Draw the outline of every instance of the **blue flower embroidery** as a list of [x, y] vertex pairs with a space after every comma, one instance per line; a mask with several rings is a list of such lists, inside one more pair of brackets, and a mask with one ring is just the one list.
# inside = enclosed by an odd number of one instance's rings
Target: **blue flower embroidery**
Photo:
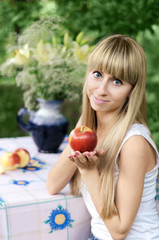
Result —
[[42, 168], [39, 167], [31, 166], [26, 166], [23, 170], [24, 174], [26, 171], [32, 171], [33, 172], [34, 171], [38, 171]]
[[0, 151], [5, 151], [5, 149], [4, 148], [0, 148]]
[[43, 168], [43, 164], [44, 166], [45, 164], [46, 163], [40, 160], [35, 157], [33, 157], [30, 161], [28, 165], [27, 166], [23, 168], [23, 173], [25, 173], [27, 171], [38, 171]]
[[25, 180], [13, 180], [13, 184], [17, 185], [21, 185], [28, 186], [26, 185], [30, 184], [30, 182]]
[[4, 200], [0, 197], [0, 205], [1, 207], [4, 203]]
[[30, 166], [35, 166], [39, 165], [39, 166], [47, 164], [45, 162], [35, 157], [31, 158], [31, 159], [29, 163]]
[[58, 208], [55, 209], [51, 212], [48, 220], [44, 221], [45, 224], [48, 224], [49, 223], [51, 230], [49, 233], [53, 233], [51, 232], [58, 230], [62, 230], [66, 228], [67, 227], [71, 227], [72, 229], [72, 225], [71, 223], [75, 221], [73, 219], [72, 221], [70, 214], [67, 209], [63, 209], [61, 205], [59, 205]]

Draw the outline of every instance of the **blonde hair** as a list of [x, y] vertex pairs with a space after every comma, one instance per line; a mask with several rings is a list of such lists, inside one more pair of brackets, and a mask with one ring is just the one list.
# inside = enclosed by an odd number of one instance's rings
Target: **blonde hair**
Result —
[[[105, 218], [117, 213], [117, 210], [114, 203], [115, 194], [114, 177], [114, 172], [116, 161], [116, 157], [123, 139], [131, 125], [135, 122], [141, 123], [147, 126], [146, 107], [145, 93], [146, 71], [146, 61], [144, 52], [141, 46], [133, 39], [124, 35], [112, 35], [100, 41], [90, 55], [86, 74], [86, 79], [89, 73], [94, 70], [110, 74], [121, 80], [124, 80], [132, 85], [132, 90], [130, 95], [110, 124], [109, 129], [105, 138], [102, 148], [104, 148], [106, 153], [99, 162], [99, 166], [98, 167], [100, 175], [101, 191], [101, 198], [103, 203], [101, 217]], [[81, 119], [81, 123], [95, 130], [97, 129], [97, 125], [96, 112], [92, 109], [86, 93], [86, 81], [85, 81], [83, 92], [83, 101]], [[72, 193], [77, 193], [79, 188], [79, 180], [80, 176], [77, 170], [71, 182]]]

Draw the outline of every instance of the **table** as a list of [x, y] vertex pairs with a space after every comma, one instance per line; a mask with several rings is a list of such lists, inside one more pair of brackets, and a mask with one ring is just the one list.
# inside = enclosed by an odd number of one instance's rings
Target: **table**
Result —
[[[70, 191], [69, 184], [58, 194], [52, 196], [48, 194], [46, 187], [46, 181], [49, 169], [55, 164], [60, 153], [54, 154], [49, 154], [39, 153], [31, 137], [20, 137], [16, 138], [0, 138], [0, 156], [7, 151], [13, 151], [20, 147], [27, 149], [31, 155], [31, 161], [28, 167], [23, 169], [17, 169], [13, 171], [7, 171], [4, 175], [0, 175], [0, 240], [77, 240], [87, 240], [90, 232], [90, 216], [81, 197], [72, 196], [69, 192]], [[60, 147], [60, 151], [65, 147], [66, 143], [64, 140]]]

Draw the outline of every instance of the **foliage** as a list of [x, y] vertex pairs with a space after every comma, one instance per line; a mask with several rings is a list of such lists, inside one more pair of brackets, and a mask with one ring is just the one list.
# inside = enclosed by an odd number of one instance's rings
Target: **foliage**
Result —
[[23, 30], [33, 22], [39, 18], [39, 12], [42, 6], [41, 5], [39, 0], [1, 0], [0, 3], [0, 53], [1, 59], [0, 57], [0, 62], [4, 61], [5, 57], [5, 46], [7, 42], [14, 41], [14, 36], [13, 32], [15, 33], [19, 33]]
[[[34, 102], [36, 105], [36, 98], [41, 98], [49, 100], [62, 99], [68, 98], [74, 100], [79, 98], [81, 91], [81, 86], [85, 74], [87, 58], [92, 48], [87, 44], [89, 39], [84, 37], [82, 32], [78, 34], [74, 42], [67, 32], [63, 35], [61, 28], [62, 20], [57, 18], [45, 18], [33, 23], [30, 27], [26, 28], [24, 32], [18, 36], [17, 43], [18, 41], [18, 46], [11, 46], [10, 48], [12, 52], [14, 49], [14, 57], [8, 59], [1, 67], [1, 74], [9, 76], [15, 76], [17, 85], [22, 87], [25, 90], [24, 97], [25, 106], [30, 109], [34, 108]], [[60, 40], [62, 35], [62, 41]]]
[[138, 39], [136, 39], [140, 42], [144, 49], [146, 54], [148, 72], [146, 89], [147, 97], [147, 103], [148, 121], [152, 134], [156, 143], [159, 149], [159, 100], [158, 102], [159, 94], [159, 70], [158, 72], [159, 66], [159, 48], [158, 44], [159, 40], [159, 27], [157, 26], [153, 26], [154, 35], [150, 34], [150, 32], [146, 31], [143, 32], [138, 35]]
[[73, 32], [76, 33], [82, 30], [82, 31], [86, 32], [91, 31], [95, 34], [96, 32], [99, 36], [99, 38], [108, 34], [118, 33], [122, 33], [130, 35], [136, 36], [138, 32], [147, 29], [153, 31], [152, 25], [159, 23], [159, 0], [140, 0], [136, 1], [132, 0], [104, 0], [86, 0], [55, 0], [57, 7], [58, 14], [59, 14], [67, 19], [66, 26], [69, 29]]
[[1, 84], [0, 87], [0, 97], [1, 95], [0, 108], [1, 113], [0, 116], [0, 124], [1, 128], [0, 133], [0, 137], [7, 137], [24, 136], [25, 133], [19, 127], [17, 121], [17, 113], [19, 109], [19, 108], [23, 107], [23, 103], [22, 94], [21, 90], [16, 87], [15, 85]]

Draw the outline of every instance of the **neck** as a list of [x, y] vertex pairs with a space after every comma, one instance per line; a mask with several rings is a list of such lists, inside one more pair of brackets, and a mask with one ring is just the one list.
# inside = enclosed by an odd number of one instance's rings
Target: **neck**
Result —
[[116, 113], [108, 113], [100, 112], [96, 112], [97, 120], [97, 128], [102, 130], [104, 127], [104, 129], [110, 126], [110, 125], [114, 120], [116, 117]]

